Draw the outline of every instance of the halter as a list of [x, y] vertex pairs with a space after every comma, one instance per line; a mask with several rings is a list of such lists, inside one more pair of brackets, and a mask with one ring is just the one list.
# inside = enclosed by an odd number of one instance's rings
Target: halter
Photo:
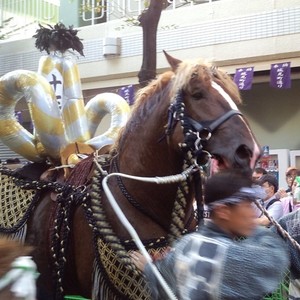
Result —
[[[232, 109], [228, 111], [215, 120], [198, 122], [185, 114], [185, 105], [183, 101], [183, 91], [182, 89], [177, 92], [174, 100], [169, 107], [168, 116], [168, 123], [165, 135], [170, 136], [174, 129], [177, 122], [180, 121], [184, 136], [184, 142], [179, 145], [187, 157], [190, 152], [194, 162], [200, 166], [205, 166], [211, 157], [211, 155], [208, 151], [204, 149], [205, 144], [211, 137], [213, 132], [221, 125], [233, 116], [236, 115], [242, 115], [240, 111]], [[198, 222], [203, 218], [204, 211], [202, 199], [203, 199], [202, 182], [200, 173], [195, 173], [194, 175], [195, 198], [197, 205]]]
[[228, 111], [217, 119], [209, 121], [205, 121], [199, 122], [190, 117], [185, 114], [185, 105], [183, 101], [183, 90], [181, 89], [176, 93], [175, 99], [172, 103], [169, 108], [168, 115], [168, 123], [166, 131], [166, 135], [169, 136], [173, 131], [177, 122], [179, 120], [183, 129], [184, 137], [184, 142], [179, 145], [183, 150], [185, 152], [191, 151], [193, 156], [197, 161], [198, 165], [205, 165], [211, 156], [209, 152], [203, 149], [204, 147], [204, 143], [208, 141], [211, 137], [213, 132], [221, 125], [233, 116], [236, 115], [243, 115], [240, 111], [232, 109]]

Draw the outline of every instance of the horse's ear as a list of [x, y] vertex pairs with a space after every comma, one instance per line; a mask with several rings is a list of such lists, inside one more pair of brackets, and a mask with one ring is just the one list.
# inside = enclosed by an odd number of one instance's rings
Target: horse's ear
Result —
[[171, 67], [174, 72], [176, 70], [178, 66], [182, 61], [173, 57], [170, 55], [164, 50], [163, 51], [164, 53], [167, 59], [167, 60]]

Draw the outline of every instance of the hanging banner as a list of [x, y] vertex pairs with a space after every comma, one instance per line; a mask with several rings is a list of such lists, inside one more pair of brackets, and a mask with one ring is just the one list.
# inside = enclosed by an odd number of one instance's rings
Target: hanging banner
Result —
[[242, 68], [236, 69], [236, 72], [234, 76], [234, 81], [240, 90], [250, 90], [252, 87], [253, 77], [254, 71], [254, 67], [244, 67], [246, 68]]
[[270, 81], [270, 86], [276, 88], [282, 89], [286, 89], [291, 88], [291, 73], [290, 62], [287, 62], [283, 63], [271, 64]]
[[118, 94], [125, 99], [128, 104], [131, 105], [134, 103], [134, 89], [133, 85], [130, 85], [123, 87], [118, 90]]

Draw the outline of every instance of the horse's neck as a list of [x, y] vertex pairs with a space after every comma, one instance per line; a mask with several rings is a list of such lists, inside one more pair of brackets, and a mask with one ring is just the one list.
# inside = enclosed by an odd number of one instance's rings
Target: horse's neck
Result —
[[129, 174], [140, 176], [164, 176], [173, 174], [181, 171], [183, 163], [183, 156], [176, 143], [169, 143], [167, 136], [165, 134], [165, 127], [167, 124], [167, 117], [168, 103], [162, 103], [160, 108], [153, 109], [149, 115], [132, 122], [128, 125], [129, 129], [125, 132], [126, 137], [122, 139], [122, 144], [118, 156], [120, 171]]
[[[183, 171], [183, 155], [178, 151], [172, 150], [166, 138], [158, 142], [161, 136], [155, 135], [156, 130], [150, 131], [147, 137], [143, 133], [143, 139], [140, 135], [136, 140], [142, 142], [133, 146], [129, 145], [125, 152], [119, 153], [118, 166], [121, 173], [144, 177], [154, 177], [158, 176], [162, 177], [179, 174]], [[145, 216], [150, 217], [152, 222], [156, 223], [165, 230], [168, 230], [171, 222], [171, 215], [174, 208], [174, 204], [177, 194], [179, 183], [165, 184], [147, 183], [130, 179], [123, 178], [121, 186], [119, 182], [115, 189], [122, 190], [122, 197], [125, 202], [131, 199], [138, 204], [138, 206], [146, 212]], [[191, 202], [191, 192], [187, 196], [188, 206]]]
[[[168, 139], [165, 134], [165, 127], [167, 124], [167, 113], [169, 104], [164, 97], [160, 97], [144, 106], [140, 111], [136, 111], [127, 125], [120, 142], [116, 160], [117, 169], [112, 169], [113, 172], [118, 172], [135, 176], [146, 177], [167, 176], [181, 173], [183, 169], [184, 157], [180, 150], [177, 142], [174, 142], [173, 135]], [[145, 228], [149, 224], [153, 231], [166, 233], [170, 225], [172, 212], [173, 210], [178, 188], [178, 183], [164, 184], [159, 185], [152, 183], [123, 178], [121, 183], [115, 177], [112, 182], [113, 193], [127, 215], [137, 226], [141, 225]], [[192, 192], [187, 194], [187, 202], [191, 203]], [[176, 133], [182, 134], [179, 127], [179, 131]]]

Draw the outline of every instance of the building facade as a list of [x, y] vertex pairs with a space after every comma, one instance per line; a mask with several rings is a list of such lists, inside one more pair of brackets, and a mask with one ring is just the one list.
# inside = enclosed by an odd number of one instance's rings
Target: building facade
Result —
[[[168, 69], [168, 65], [163, 53], [163, 49], [179, 59], [193, 59], [201, 57], [214, 63], [234, 76], [237, 68], [248, 67], [254, 67], [253, 89], [241, 92], [244, 99], [244, 104], [241, 109], [247, 118], [258, 140], [261, 145], [268, 145], [273, 149], [285, 148], [293, 150], [300, 149], [300, 140], [297, 136], [300, 123], [300, 0], [222, 0], [218, 1], [201, 1], [179, 7], [180, 3], [173, 9], [164, 10], [161, 17], [157, 34], [157, 74]], [[103, 90], [107, 91], [116, 92], [119, 88], [130, 84], [137, 85], [138, 81], [137, 75], [142, 63], [142, 29], [131, 22], [126, 22], [128, 19], [125, 12], [120, 18], [110, 18], [98, 24], [80, 27], [78, 35], [83, 39], [85, 57], [77, 57], [81, 77], [82, 87], [86, 100]], [[13, 70], [22, 69], [36, 71], [41, 53], [35, 48], [33, 38], [0, 42], [0, 76]], [[270, 87], [270, 67], [272, 63], [290, 62], [292, 83], [290, 89], [275, 89]], [[107, 40], [119, 42], [120, 52], [115, 55], [107, 55]], [[61, 16], [66, 16], [71, 7], [65, 6], [61, 9]], [[79, 1], [64, 1], [71, 5], [79, 6]], [[66, 25], [70, 25], [70, 20], [62, 18], [61, 21]]]

